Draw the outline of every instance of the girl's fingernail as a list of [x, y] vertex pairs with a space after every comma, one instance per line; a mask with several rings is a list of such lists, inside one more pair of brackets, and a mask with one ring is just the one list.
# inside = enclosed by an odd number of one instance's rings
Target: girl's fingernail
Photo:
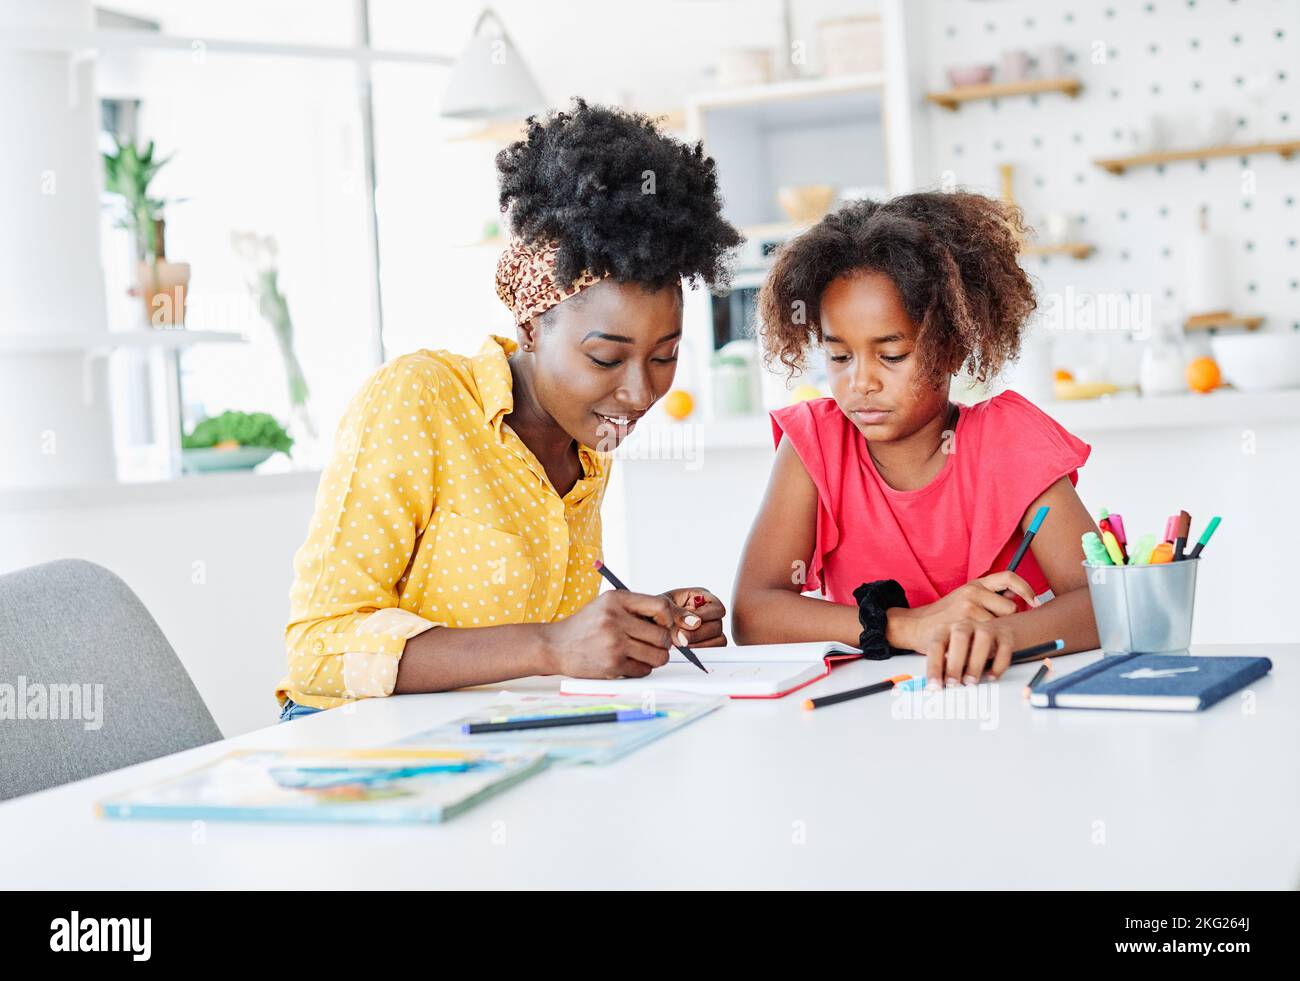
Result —
[[693, 614], [689, 614], [684, 617], [684, 622], [687, 627], [694, 628], [698, 626], [701, 621], [699, 617]]
[[926, 688], [937, 688], [941, 686], [941, 682], [939, 678], [935, 677], [931, 677], [927, 679]]
[[958, 683], [956, 679], [952, 678], [947, 678], [945, 681], [945, 687], [951, 688], [958, 687]]
[[676, 635], [676, 643], [682, 646], [687, 646], [688, 642], [683, 632], [679, 630]]
[[977, 684], [977, 679], [973, 676], [968, 674], [964, 676], [963, 683], [968, 686], [972, 686]]

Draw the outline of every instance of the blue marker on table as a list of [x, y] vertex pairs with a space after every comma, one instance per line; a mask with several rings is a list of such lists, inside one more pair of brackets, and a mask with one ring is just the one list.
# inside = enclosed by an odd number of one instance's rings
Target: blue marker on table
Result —
[[594, 724], [648, 721], [663, 717], [666, 713], [654, 711], [649, 712], [638, 709], [597, 713], [571, 714], [496, 722], [468, 723], [462, 724], [461, 729], [463, 734], [472, 734]]

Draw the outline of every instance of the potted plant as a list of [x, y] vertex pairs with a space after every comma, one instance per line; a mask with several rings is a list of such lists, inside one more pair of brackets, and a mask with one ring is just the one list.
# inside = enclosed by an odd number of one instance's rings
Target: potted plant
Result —
[[185, 298], [191, 272], [190, 264], [166, 260], [164, 210], [170, 202], [166, 199], [149, 196], [149, 185], [160, 170], [171, 158], [154, 159], [154, 144], [151, 140], [141, 149], [133, 142], [124, 144], [114, 136], [115, 152], [103, 154], [106, 191], [121, 198], [124, 207], [116, 225], [132, 231], [137, 255], [137, 282], [133, 292], [144, 298], [147, 321], [155, 327], [182, 326], [184, 322]]
[[276, 452], [290, 453], [294, 440], [269, 413], [226, 411], [217, 416], [207, 418], [198, 423], [191, 432], [182, 437], [183, 469], [193, 472], [220, 470], [250, 469], [263, 462]]

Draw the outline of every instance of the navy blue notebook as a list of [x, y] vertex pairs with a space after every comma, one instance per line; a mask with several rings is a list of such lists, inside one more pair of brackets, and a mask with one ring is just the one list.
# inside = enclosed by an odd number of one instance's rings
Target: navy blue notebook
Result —
[[1265, 657], [1220, 657], [1158, 654], [1129, 654], [1107, 657], [1053, 681], [1039, 684], [1032, 691], [1030, 701], [1035, 707], [1121, 709], [1155, 711], [1200, 711], [1270, 672], [1273, 663]]

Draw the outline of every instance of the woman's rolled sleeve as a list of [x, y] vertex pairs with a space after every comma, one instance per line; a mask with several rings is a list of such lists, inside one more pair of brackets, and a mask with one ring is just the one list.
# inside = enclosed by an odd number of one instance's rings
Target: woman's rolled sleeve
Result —
[[401, 608], [398, 588], [433, 509], [436, 381], [401, 357], [380, 369], [356, 397], [340, 423], [333, 456], [321, 479], [308, 537], [294, 558], [295, 581], [291, 593], [291, 618], [285, 632], [290, 674], [284, 688], [303, 695], [342, 700], [391, 694], [406, 641], [437, 624]]

